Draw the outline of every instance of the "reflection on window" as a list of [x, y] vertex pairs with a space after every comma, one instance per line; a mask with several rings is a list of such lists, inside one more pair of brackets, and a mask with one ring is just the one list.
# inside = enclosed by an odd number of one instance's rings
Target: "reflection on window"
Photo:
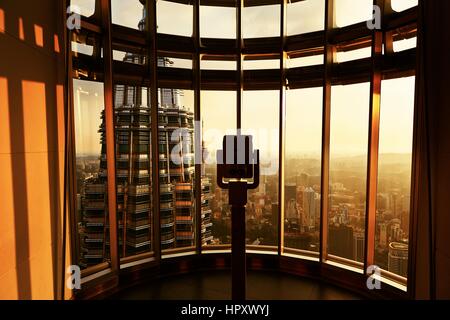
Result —
[[393, 10], [397, 12], [400, 12], [408, 9], [418, 5], [418, 0], [391, 0], [391, 5]]
[[278, 211], [279, 211], [278, 192], [279, 120], [279, 91], [244, 91], [243, 97], [242, 114], [242, 130], [243, 134], [249, 134], [254, 136], [254, 148], [260, 150], [260, 160], [261, 164], [260, 185], [256, 190], [252, 190], [248, 192], [248, 200], [246, 212], [246, 235], [248, 245], [277, 245]]
[[[158, 93], [159, 109], [159, 131], [158, 135], [159, 153], [159, 162], [161, 233], [161, 246], [163, 250], [175, 248], [191, 247], [195, 245], [195, 222], [195, 187], [194, 183], [195, 173], [194, 138], [194, 92], [190, 90], [160, 88]], [[202, 184], [205, 188], [202, 193], [209, 193], [208, 181], [202, 179]], [[202, 232], [202, 237], [206, 237], [206, 234], [210, 234], [210, 226]], [[158, 64], [166, 68], [168, 58]]]
[[113, 50], [113, 59], [118, 61], [135, 64], [143, 65], [145, 62], [145, 57], [142, 55], [130, 53], [122, 52], [124, 51]]
[[236, 9], [234, 8], [221, 7], [205, 6], [200, 6], [200, 37], [205, 38], [215, 38], [236, 39]]
[[300, 34], [322, 30], [324, 29], [325, 0], [308, 0], [292, 3], [288, 3], [287, 8], [286, 16], [287, 22], [287, 36], [293, 35]]
[[[151, 147], [151, 131], [150, 90], [146, 87], [123, 84], [115, 84], [114, 93], [116, 152], [116, 170], [118, 229], [119, 255], [122, 258], [152, 251], [152, 214]], [[113, 18], [115, 11], [120, 19], [116, 22], [129, 27], [138, 26], [140, 30], [145, 30], [145, 13], [138, 1], [129, 2], [115, 1], [113, 5]], [[129, 53], [113, 50], [113, 58], [128, 63], [144, 65], [146, 56], [133, 53]], [[120, 11], [129, 9], [125, 14]]]
[[378, 176], [377, 202], [375, 246], [375, 264], [384, 269], [404, 277], [407, 276], [410, 205], [413, 127], [415, 77], [409, 77], [382, 81], [380, 123], [380, 134]]
[[372, 20], [373, 14], [373, 0], [357, 0], [359, 1], [351, 0], [335, 0], [335, 10], [336, 24], [338, 27], [342, 27], [358, 23], [364, 21]]
[[260, 6], [244, 7], [242, 14], [242, 20], [243, 38], [247, 39], [248, 38], [275, 37], [280, 35], [280, 5], [270, 5], [268, 6]]
[[208, 211], [210, 211], [211, 234], [212, 238], [211, 245], [231, 244], [231, 213], [228, 201], [228, 190], [223, 190], [217, 186], [216, 161], [216, 153], [218, 149], [222, 149], [222, 140], [224, 135], [229, 134], [236, 134], [236, 92], [232, 91], [201, 91], [202, 129], [203, 151], [203, 167], [205, 177], [209, 180], [211, 188], [211, 193], [209, 199], [210, 208], [206, 210], [205, 219], [207, 219]]
[[124, 26], [135, 29], [141, 30], [145, 30], [145, 21], [144, 6], [137, 0], [133, 1], [111, 0], [111, 7], [112, 23], [115, 24]]
[[[151, 178], [151, 141], [150, 137], [151, 127], [151, 114], [149, 100], [149, 89], [145, 87], [116, 84], [114, 94], [116, 149], [116, 162], [117, 208], [119, 232], [118, 236], [119, 244], [119, 257], [125, 257], [152, 251], [152, 227]], [[139, 55], [127, 53], [124, 57], [124, 62], [142, 64], [144, 57]]]
[[97, 0], [70, 0], [71, 7], [72, 6], [73, 6], [71, 11], [73, 12], [77, 12], [78, 11], [74, 8], [77, 7], [80, 9], [79, 11], [82, 16], [88, 17], [94, 14], [95, 12], [95, 1]]
[[74, 101], [76, 160], [77, 208], [76, 214], [79, 242], [78, 255], [79, 259], [78, 264], [82, 269], [108, 260], [110, 251], [109, 244], [109, 222], [107, 210], [106, 169], [106, 144], [104, 132], [103, 113], [104, 100], [103, 95], [103, 83], [73, 79]]
[[87, 55], [92, 56], [94, 47], [93, 46], [80, 43], [79, 43], [72, 41], [71, 44], [71, 48], [75, 56], [77, 56], [78, 53]]
[[125, 57], [127, 54], [126, 52], [117, 50], [113, 50], [113, 60], [122, 61], [126, 62], [125, 61]]
[[229, 61], [209, 60], [201, 60], [200, 65], [201, 69], [204, 70], [235, 70], [237, 69], [237, 65], [236, 61]]
[[366, 48], [356, 49], [357, 50], [343, 51], [337, 52], [337, 62], [339, 63], [366, 58], [371, 57], [371, 47], [364, 47]]
[[312, 88], [308, 89], [288, 90], [286, 94], [286, 134], [285, 157], [285, 193], [284, 216], [285, 222], [284, 239], [285, 247], [318, 252], [319, 251], [320, 219], [321, 161], [322, 129], [322, 102], [323, 88]]
[[[165, 63], [165, 67], [179, 68], [184, 69], [192, 69], [192, 60], [188, 59], [173, 58], [171, 57], [169, 58], [165, 58], [166, 62]], [[161, 57], [160, 57], [160, 59], [165, 59]]]
[[177, 35], [191, 37], [193, 32], [193, 6], [176, 3], [168, 1], [159, 0], [157, 3], [157, 29], [158, 33]]
[[413, 38], [395, 41], [393, 43], [394, 52], [398, 52], [410, 49], [416, 48], [417, 44], [417, 37], [413, 37]]
[[243, 70], [251, 70], [270, 69], [279, 69], [280, 67], [280, 60], [276, 59], [271, 59], [267, 60], [244, 60], [243, 63]]
[[286, 61], [286, 67], [289, 69], [300, 67], [303, 67], [315, 65], [320, 65], [324, 63], [324, 58], [323, 54], [319, 54], [321, 55], [316, 55], [303, 57], [293, 58], [288, 58]]
[[332, 87], [331, 106], [330, 151], [330, 174], [328, 220], [328, 250], [329, 254], [360, 262], [364, 262], [364, 246], [366, 191], [369, 103], [370, 84], [365, 82], [360, 84]]
[[[162, 249], [193, 246], [195, 237], [194, 219], [195, 215], [194, 182], [195, 169], [193, 159], [193, 103], [192, 93], [184, 90], [161, 88], [159, 92], [159, 134], [158, 141], [159, 145], [160, 183], [161, 229]], [[173, 158], [171, 154], [178, 155], [177, 159]], [[186, 97], [187, 103], [183, 102]]]
[[[116, 158], [117, 210], [119, 230], [118, 234], [119, 254], [122, 258], [152, 251], [152, 204], [151, 197], [152, 193], [151, 168], [151, 142], [150, 133], [151, 129], [150, 92], [149, 88], [139, 86], [116, 84], [114, 88], [115, 127], [116, 143]], [[145, 13], [143, 5], [136, 1], [122, 1], [114, 0], [112, 4], [112, 21], [117, 24], [145, 31]], [[113, 50], [113, 59], [135, 64], [143, 65], [145, 61], [145, 56]]]

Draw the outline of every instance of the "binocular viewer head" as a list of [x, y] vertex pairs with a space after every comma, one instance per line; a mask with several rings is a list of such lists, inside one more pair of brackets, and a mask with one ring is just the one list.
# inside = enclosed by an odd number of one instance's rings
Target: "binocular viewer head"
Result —
[[[253, 150], [253, 137], [249, 135], [242, 135], [226, 135], [223, 139], [223, 149], [217, 151], [218, 182], [223, 182], [224, 179], [231, 180], [248, 181], [252, 180], [251, 185], [259, 184], [259, 150]], [[218, 184], [222, 187], [221, 183]]]

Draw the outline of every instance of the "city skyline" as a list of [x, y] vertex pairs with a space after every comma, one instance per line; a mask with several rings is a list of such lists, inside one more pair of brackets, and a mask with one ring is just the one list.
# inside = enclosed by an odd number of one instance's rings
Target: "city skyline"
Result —
[[[340, 86], [332, 86], [332, 111], [331, 136], [332, 148], [331, 157], [358, 156], [367, 154], [368, 136], [369, 83]], [[414, 99], [410, 93], [414, 86], [415, 77], [385, 80], [382, 84], [381, 112], [382, 122], [387, 129], [381, 131], [380, 142], [380, 153], [411, 153], [412, 143], [412, 120]], [[286, 108], [289, 116], [298, 119], [298, 123], [293, 127], [287, 126], [286, 151], [295, 154], [320, 154], [321, 128], [322, 100], [322, 88], [286, 90]], [[244, 91], [242, 108], [243, 118], [243, 129], [268, 129], [271, 140], [255, 138], [255, 147], [262, 149], [262, 160], [268, 163], [274, 162], [278, 157], [278, 140], [276, 134], [278, 130], [278, 118], [279, 91]], [[99, 105], [103, 96], [101, 84], [90, 82], [92, 89], [87, 86], [88, 82], [81, 82], [74, 80], [75, 113], [82, 132], [92, 131], [93, 119], [98, 119]], [[157, 1], [158, 32], [192, 36], [192, 6], [162, 1]], [[319, 10], [325, 1], [315, 1], [307, 0], [288, 5], [287, 16], [288, 34], [323, 29], [323, 10]], [[233, 132], [235, 128], [236, 106], [234, 91], [221, 91], [221, 99], [213, 99], [214, 91], [202, 91], [202, 112], [208, 112], [209, 107], [222, 111], [219, 117], [209, 119], [207, 129]], [[244, 38], [247, 33], [255, 37], [270, 35], [270, 30], [279, 29], [279, 23], [268, 17], [277, 13], [276, 5], [257, 7], [245, 7], [243, 14], [243, 26]], [[336, 0], [336, 22], [339, 27], [353, 22], [355, 18], [363, 19], [372, 13], [372, 0], [367, 0], [355, 2], [351, 0]], [[114, 23], [137, 29], [138, 23], [142, 17], [143, 7], [138, 0], [126, 1], [112, 0], [112, 19]], [[201, 15], [201, 26], [206, 25], [212, 34], [223, 34], [224, 24], [235, 25], [226, 20], [235, 20], [236, 16], [231, 11], [236, 9], [228, 8], [218, 9], [214, 7], [202, 6]], [[97, 152], [95, 146], [86, 140], [95, 140], [78, 136], [77, 143], [77, 153], [91, 155]], [[72, 0], [72, 4], [78, 5], [82, 10], [82, 14], [88, 15], [93, 13], [92, 0]], [[86, 104], [90, 110], [81, 111], [78, 92], [92, 92]], [[194, 91], [185, 90], [184, 105], [193, 111], [194, 99]], [[245, 113], [258, 114], [257, 124], [246, 123]], [[192, 61], [176, 59], [175, 65], [185, 68], [192, 68]], [[346, 52], [346, 60], [352, 60], [360, 57], [358, 50]], [[403, 137], [396, 139], [395, 131], [411, 133], [410, 137], [411, 143]], [[267, 61], [252, 61], [253, 68], [267, 68]], [[217, 143], [212, 141], [208, 147], [213, 153], [217, 148]], [[416, 0], [410, 0], [403, 7], [412, 6]], [[116, 52], [116, 58], [120, 60], [124, 53]], [[389, 116], [384, 118], [385, 110], [389, 110]], [[347, 121], [350, 116], [358, 121]], [[258, 112], [259, 108], [271, 112]], [[409, 120], [397, 122], [401, 117]], [[220, 62], [213, 62], [216, 66], [220, 67]], [[300, 139], [288, 139], [291, 135]], [[402, 8], [401, 4], [396, 4], [396, 8]], [[303, 19], [293, 19], [299, 15]], [[347, 102], [351, 95], [352, 103]], [[177, 24], [170, 23], [177, 19]]]
[[[303, 155], [319, 155], [321, 140], [321, 102], [317, 103], [317, 95], [322, 93], [321, 87], [311, 89], [288, 90], [287, 107], [290, 117], [298, 119], [300, 126], [287, 126], [286, 133], [286, 149], [290, 154]], [[382, 97], [381, 125], [387, 129], [380, 132], [380, 154], [407, 154], [411, 152], [412, 142], [412, 117], [413, 109], [409, 107], [413, 98], [402, 94], [402, 100], [395, 100], [397, 93], [391, 94], [396, 91], [402, 93], [410, 89], [414, 83], [414, 77], [396, 79], [395, 86], [384, 86], [386, 95]], [[95, 128], [100, 124], [98, 116], [103, 108], [103, 84], [98, 82], [90, 82], [74, 79], [74, 87], [75, 91], [74, 100], [77, 131], [77, 153], [83, 155], [94, 155], [98, 153], [99, 147], [94, 137], [90, 136]], [[235, 132], [235, 91], [219, 91], [220, 97], [214, 97], [217, 91], [202, 91], [202, 101], [211, 101], [211, 108], [215, 110], [229, 110], [229, 113], [225, 112], [220, 113], [216, 116], [210, 116], [207, 121], [203, 121], [204, 135], [208, 136], [207, 130], [217, 130], [221, 132]], [[306, 103], [297, 108], [291, 108], [295, 96], [290, 93], [295, 91], [299, 96], [306, 93], [314, 108], [309, 108]], [[278, 130], [278, 123], [268, 116], [261, 119], [269, 130]], [[338, 131], [332, 136], [341, 141], [348, 141], [350, 130], [346, 126], [347, 130]], [[184, 106], [193, 106], [193, 90], [184, 90]], [[337, 152], [336, 157], [365, 155], [368, 150], [362, 149], [359, 153], [350, 151]], [[248, 100], [250, 113], [261, 106], [249, 99]], [[348, 91], [337, 95], [340, 105], [346, 105], [344, 100]], [[397, 134], [392, 134], [393, 130], [408, 133], [407, 141]], [[204, 114], [216, 113], [218, 112], [209, 112], [207, 102], [202, 102]], [[216, 150], [220, 146], [220, 142], [211, 142], [211, 150]], [[263, 93], [264, 98], [279, 98], [267, 91]], [[278, 157], [278, 148], [271, 148], [269, 154]], [[277, 105], [264, 103], [265, 108], [275, 109]], [[248, 92], [253, 98], [262, 93], [258, 91]], [[401, 122], [396, 121], [402, 116], [410, 120]], [[304, 139], [288, 139], [291, 137], [308, 137]], [[368, 145], [364, 137], [360, 144]], [[368, 102], [365, 110], [361, 110], [368, 113]], [[320, 121], [310, 121], [309, 119], [320, 119]], [[361, 132], [368, 132], [366, 127]], [[367, 119], [368, 125], [368, 114], [363, 117]], [[305, 112], [310, 118], [304, 117]], [[84, 101], [79, 100], [82, 95]], [[288, 123], [293, 122], [287, 118]], [[340, 118], [345, 121], [345, 116]], [[389, 109], [389, 113], [383, 111]]]
[[[332, 87], [331, 96], [330, 151], [330, 194], [328, 227], [330, 236], [328, 245], [331, 254], [363, 262], [365, 217], [370, 90], [368, 82]], [[382, 81], [379, 157], [379, 182], [376, 229], [376, 259], [383, 268], [399, 273], [403, 272], [400, 261], [404, 258], [400, 243], [407, 242], [408, 229], [410, 172], [411, 166], [413, 104], [414, 77]], [[295, 194], [295, 199], [285, 197], [286, 205], [285, 235], [288, 247], [317, 252], [319, 246], [321, 150], [322, 146], [322, 106], [323, 88], [286, 90], [286, 106], [285, 179], [296, 189], [289, 194]], [[254, 135], [255, 148], [260, 148], [262, 168], [261, 183], [258, 189], [249, 193], [247, 209], [247, 244], [260, 245], [275, 245], [278, 225], [279, 200], [278, 196], [279, 90], [254, 91], [246, 90], [242, 96], [242, 133]], [[201, 118], [204, 147], [214, 159], [216, 150], [220, 147], [221, 135], [235, 132], [236, 118], [236, 91], [201, 91]], [[98, 148], [94, 143], [92, 126], [96, 124], [92, 114], [101, 113], [103, 84], [75, 80], [75, 109], [77, 140], [77, 151], [78, 155], [95, 154]], [[216, 189], [214, 167], [210, 164], [204, 168], [212, 182], [211, 219], [213, 244], [229, 243], [230, 213], [224, 192]], [[180, 107], [194, 111], [194, 90], [182, 90], [183, 94], [177, 99]], [[254, 29], [249, 31], [244, 22], [244, 36], [258, 37], [271, 35], [273, 25], [266, 25], [262, 30]], [[276, 68], [277, 61], [250, 61], [244, 69]], [[259, 19], [267, 12], [267, 8], [245, 8], [243, 15], [252, 14]], [[345, 54], [344, 60], [358, 59], [367, 53], [356, 50]], [[166, 29], [165, 22], [158, 19], [159, 31], [177, 34], [175, 29]], [[189, 61], [175, 60], [171, 66], [190, 68]], [[126, 54], [116, 54], [115, 59], [119, 59]], [[186, 22], [180, 19], [180, 26]], [[276, 14], [276, 10], [272, 10], [271, 15]]]

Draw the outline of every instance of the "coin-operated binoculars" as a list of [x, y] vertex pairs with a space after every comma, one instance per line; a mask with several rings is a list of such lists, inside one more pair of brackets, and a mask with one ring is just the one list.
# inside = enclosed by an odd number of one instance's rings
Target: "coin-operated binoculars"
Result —
[[220, 188], [229, 190], [229, 203], [231, 207], [232, 251], [232, 300], [245, 300], [246, 292], [246, 266], [245, 243], [246, 228], [245, 225], [245, 209], [247, 202], [247, 190], [252, 189], [256, 189], [259, 185], [259, 150], [253, 150], [252, 136], [238, 134], [237, 136], [229, 135], [224, 136], [223, 141], [223, 150], [217, 150], [217, 183]]

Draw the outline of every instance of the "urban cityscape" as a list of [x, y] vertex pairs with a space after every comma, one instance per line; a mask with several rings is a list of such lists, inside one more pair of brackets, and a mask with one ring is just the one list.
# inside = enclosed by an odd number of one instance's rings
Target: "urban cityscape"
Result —
[[[119, 244], [122, 257], [152, 251], [152, 202], [151, 161], [156, 158], [151, 155], [150, 134], [151, 130], [150, 107], [150, 96], [148, 88], [116, 84], [114, 93], [116, 142], [117, 210], [119, 225]], [[160, 218], [161, 250], [192, 247], [195, 240], [195, 169], [193, 108], [183, 102], [184, 90], [160, 88], [158, 92], [159, 114]], [[407, 264], [410, 194], [410, 154], [381, 154], [377, 201], [375, 262], [380, 268], [406, 277]], [[365, 243], [366, 156], [332, 158], [330, 172], [330, 192], [328, 230], [328, 251], [330, 255], [363, 263]], [[106, 204], [107, 199], [106, 150], [103, 113], [97, 115], [101, 121], [98, 132], [99, 154], [81, 154], [77, 157], [78, 223], [79, 232], [80, 266], [85, 267], [107, 260], [109, 256], [109, 225]], [[285, 165], [284, 241], [285, 247], [308, 252], [318, 252], [320, 240], [320, 187], [321, 156], [299, 155], [287, 157]], [[277, 246], [279, 208], [278, 185], [278, 173], [261, 175], [261, 182], [258, 188], [249, 192], [246, 214], [246, 245]], [[216, 165], [204, 163], [202, 167], [202, 216], [202, 245], [224, 245], [231, 243], [231, 213], [228, 203], [228, 192], [216, 187]], [[122, 60], [128, 63], [145, 64], [144, 56], [126, 53]], [[180, 163], [174, 163], [170, 156], [174, 147], [182, 146], [179, 151]], [[158, 58], [158, 67], [171, 67], [172, 61], [168, 58]], [[142, 31], [146, 26], [143, 18], [138, 25]], [[203, 142], [203, 152], [211, 147]], [[83, 96], [78, 96], [78, 103], [82, 105]]]
[[[380, 156], [380, 171], [378, 187], [376, 229], [376, 242], [375, 262], [379, 268], [406, 277], [407, 263], [410, 197], [410, 178], [411, 154], [388, 154]], [[331, 162], [335, 165], [331, 170], [330, 195], [330, 203], [328, 229], [329, 238], [328, 249], [330, 255], [360, 262], [364, 262], [365, 232], [366, 168], [356, 166], [361, 162], [361, 157], [342, 158]], [[285, 165], [285, 222], [284, 239], [285, 247], [314, 252], [319, 252], [320, 232], [320, 173], [321, 163], [320, 158], [310, 159], [300, 157], [287, 159]], [[278, 214], [277, 176], [262, 176], [259, 189], [249, 193], [246, 216], [247, 228], [247, 244], [276, 245], [277, 241]], [[211, 203], [212, 217], [212, 233], [216, 244], [230, 243], [231, 214], [228, 205], [227, 192], [218, 188], [213, 182]], [[211, 181], [215, 181], [215, 166], [210, 166], [206, 171]]]

